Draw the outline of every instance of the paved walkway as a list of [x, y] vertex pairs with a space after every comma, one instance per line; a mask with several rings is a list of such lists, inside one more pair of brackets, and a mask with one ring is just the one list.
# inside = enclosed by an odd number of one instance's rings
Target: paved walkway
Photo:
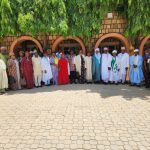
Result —
[[67, 149], [102, 150], [150, 150], [150, 91], [143, 88], [139, 88], [119, 85], [118, 86], [112, 85], [66, 85], [68, 86], [46, 87], [30, 90], [25, 90], [17, 92], [10, 92], [6, 95], [0, 96], [0, 150], [63, 150]]

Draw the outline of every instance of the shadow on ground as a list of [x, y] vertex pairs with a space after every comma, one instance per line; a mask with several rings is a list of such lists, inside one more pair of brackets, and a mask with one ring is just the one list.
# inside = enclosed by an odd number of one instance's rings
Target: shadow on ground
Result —
[[119, 86], [113, 85], [105, 85], [99, 84], [101, 85], [95, 84], [86, 84], [82, 85], [78, 84], [69, 84], [71, 85], [54, 86], [38, 88], [31, 89], [29, 90], [11, 91], [8, 92], [7, 95], [22, 94], [29, 94], [42, 93], [46, 92], [63, 91], [73, 91], [77, 92], [84, 91], [88, 93], [96, 93], [100, 94], [100, 97], [104, 98], [104, 99], [117, 96], [121, 96], [123, 98], [127, 100], [132, 100], [133, 98], [137, 98], [143, 100], [148, 100], [149, 103], [150, 101], [150, 89], [145, 89], [144, 87], [140, 88], [136, 87], [132, 87], [128, 85], [117, 85]]

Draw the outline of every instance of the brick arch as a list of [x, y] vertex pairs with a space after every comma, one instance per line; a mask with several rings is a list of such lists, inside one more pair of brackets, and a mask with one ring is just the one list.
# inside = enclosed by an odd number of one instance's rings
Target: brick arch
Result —
[[42, 53], [43, 51], [41, 44], [34, 38], [30, 36], [22, 36], [18, 38], [11, 44], [10, 51], [13, 51], [17, 45], [27, 40], [34, 42]]
[[129, 45], [130, 47], [128, 39], [123, 36], [123, 35], [116, 33], [109, 33], [104, 35], [96, 42], [95, 47], [96, 48], [98, 48], [101, 42], [105, 39], [110, 38], [114, 38], [120, 40], [126, 48], [128, 53], [129, 53]]
[[140, 55], [143, 55], [144, 46], [149, 39], [150, 39], [150, 35], [149, 35], [145, 37], [142, 41], [140, 45], [140, 49], [139, 47], [140, 51]]
[[53, 53], [56, 49], [56, 48], [60, 42], [64, 41], [65, 40], [71, 40], [69, 39], [77, 41], [80, 45], [82, 49], [84, 54], [86, 54], [86, 50], [85, 46], [83, 42], [80, 38], [76, 37], [74, 37], [70, 36], [66, 37], [61, 36], [57, 38], [53, 44], [52, 49]]

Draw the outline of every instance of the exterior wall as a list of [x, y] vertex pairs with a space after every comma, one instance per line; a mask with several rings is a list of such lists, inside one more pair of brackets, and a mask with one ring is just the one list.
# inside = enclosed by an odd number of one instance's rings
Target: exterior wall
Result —
[[[129, 53], [132, 54], [133, 51], [131, 43], [128, 39], [123, 36], [123, 34], [125, 30], [127, 22], [124, 18], [117, 13], [113, 13], [113, 17], [110, 19], [106, 17], [103, 21], [102, 24], [102, 26], [98, 34], [94, 35], [88, 43], [89, 44], [84, 44], [83, 39], [76, 37], [75, 38], [71, 37], [61, 38], [64, 39], [75, 39], [77, 42], [76, 38], [81, 39], [77, 41], [81, 41], [87, 51], [92, 51], [97, 45], [98, 40], [102, 42], [104, 39], [109, 37], [115, 38], [123, 42], [123, 43], [126, 47], [127, 48]], [[10, 36], [3, 38], [0, 44], [0, 46], [6, 46], [9, 51], [13, 49], [15, 45], [18, 38], [22, 37], [21, 39], [21, 41], [20, 42], [24, 40], [24, 41], [28, 39], [24, 38], [27, 36], [29, 36], [29, 40], [32, 40], [34, 43], [35, 39], [38, 43], [39, 46], [40, 44], [43, 48], [45, 35], [44, 35], [41, 34], [36, 37], [33, 37], [29, 35], [25, 35]], [[54, 45], [56, 46], [57, 42], [56, 41], [62, 36], [54, 35], [49, 35], [47, 36], [48, 42], [48, 47], [52, 49], [53, 49]], [[140, 46], [141, 53], [142, 55], [143, 46]], [[19, 39], [18, 42], [19, 44]], [[25, 36], [23, 37], [21, 36]], [[59, 45], [59, 42], [58, 43]]]

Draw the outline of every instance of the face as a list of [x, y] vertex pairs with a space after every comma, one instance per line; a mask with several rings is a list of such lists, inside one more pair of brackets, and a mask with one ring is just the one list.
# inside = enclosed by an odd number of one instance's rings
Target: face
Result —
[[116, 57], [117, 54], [116, 53], [112, 53], [113, 57]]
[[48, 56], [48, 54], [46, 52], [42, 55], [44, 55], [44, 57]]
[[100, 53], [98, 52], [100, 51], [96, 51], [96, 54]]
[[79, 53], [79, 55], [82, 55], [82, 50], [80, 50]]
[[33, 54], [36, 56], [34, 57], [38, 57], [38, 53]]
[[124, 53], [125, 53], [126, 50], [123, 48], [121, 48], [121, 52]]
[[30, 56], [29, 52], [25, 52], [25, 57], [29, 57]]
[[89, 56], [90, 58], [91, 55], [89, 51], [87, 54], [87, 56]]
[[61, 58], [65, 58], [65, 55], [63, 54], [61, 54]]
[[72, 51], [71, 49], [70, 54], [73, 55], [74, 53], [73, 49]]
[[108, 50], [104, 50], [104, 53], [108, 53]]
[[19, 51], [19, 56], [22, 57], [24, 56], [22, 55], [24, 55], [22, 51]]
[[13, 55], [15, 54], [11, 55], [11, 59], [14, 59], [12, 60], [16, 59], [15, 55]]
[[52, 56], [55, 57], [55, 53], [52, 53]]
[[50, 55], [51, 55], [51, 49], [47, 51], [49, 56]]
[[139, 55], [138, 54], [138, 52], [134, 52], [135, 56]]

